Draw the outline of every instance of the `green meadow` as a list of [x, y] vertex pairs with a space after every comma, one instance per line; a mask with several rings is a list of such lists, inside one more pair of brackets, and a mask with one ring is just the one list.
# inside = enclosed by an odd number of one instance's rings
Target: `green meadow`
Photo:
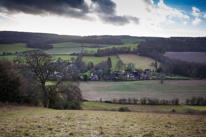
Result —
[[16, 44], [0, 44], [0, 52], [1, 50], [0, 54], [3, 54], [3, 52], [8, 53], [15, 53], [18, 52], [16, 53], [27, 51], [36, 50], [38, 49], [32, 48], [27, 48], [25, 43], [18, 43]]
[[78, 47], [74, 48], [55, 48], [43, 51], [46, 53], [49, 54], [65, 54], [80, 53], [81, 51], [81, 47]]

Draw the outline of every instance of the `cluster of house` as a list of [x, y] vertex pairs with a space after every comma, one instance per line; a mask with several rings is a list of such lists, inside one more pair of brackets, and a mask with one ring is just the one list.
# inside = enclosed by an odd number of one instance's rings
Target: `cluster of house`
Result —
[[129, 80], [127, 79], [136, 80], [140, 79], [142, 80], [149, 79], [150, 74], [154, 74], [153, 73], [150, 69], [147, 69], [144, 71], [137, 69], [133, 71], [125, 71], [124, 73], [121, 71], [114, 71], [110, 74], [103, 75], [99, 75], [99, 74], [98, 70], [97, 72], [92, 72], [90, 76], [91, 80], [95, 81], [99, 80], [99, 76], [100, 77], [106, 80]]
[[[109, 74], [107, 74], [103, 75], [103, 70], [100, 69], [100, 70], [94, 72], [94, 71], [90, 73], [90, 76], [88, 76], [88, 80], [89, 79], [93, 81], [99, 81], [100, 79], [109, 80], [129, 80], [127, 79], [134, 80], [139, 80], [137, 79], [144, 80], [149, 79], [149, 76], [154, 73], [149, 69], [143, 70], [145, 71], [138, 69], [133, 70], [135, 71], [124, 71], [126, 72], [120, 71], [114, 71]], [[67, 66], [67, 70], [71, 70], [69, 71], [73, 74], [77, 74], [78, 75], [79, 73], [80, 79], [84, 80], [82, 79], [84, 79], [84, 75], [82, 74], [81, 76], [80, 72], [81, 73], [79, 69], [73, 64], [71, 64]], [[60, 72], [55, 71], [54, 73], [57, 77], [61, 77], [64, 75], [59, 73]]]

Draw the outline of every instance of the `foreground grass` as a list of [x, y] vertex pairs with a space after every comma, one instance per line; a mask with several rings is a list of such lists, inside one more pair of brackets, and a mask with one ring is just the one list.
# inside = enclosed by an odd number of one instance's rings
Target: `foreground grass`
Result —
[[124, 112], [99, 111], [75, 110], [58, 110], [39, 108], [34, 109], [30, 109], [17, 111], [7, 112], [0, 112], [0, 135], [3, 136], [80, 136], [134, 136], [187, 136], [204, 136], [206, 132], [206, 117], [199, 115], [186, 115], [168, 114], [146, 113]]

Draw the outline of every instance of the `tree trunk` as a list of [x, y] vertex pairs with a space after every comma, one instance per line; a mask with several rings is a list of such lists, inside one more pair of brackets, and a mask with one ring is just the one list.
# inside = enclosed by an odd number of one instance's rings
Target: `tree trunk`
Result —
[[45, 84], [42, 84], [42, 86], [44, 94], [44, 102], [43, 100], [44, 104], [44, 107], [48, 108], [49, 104], [49, 100], [48, 95], [46, 89]]

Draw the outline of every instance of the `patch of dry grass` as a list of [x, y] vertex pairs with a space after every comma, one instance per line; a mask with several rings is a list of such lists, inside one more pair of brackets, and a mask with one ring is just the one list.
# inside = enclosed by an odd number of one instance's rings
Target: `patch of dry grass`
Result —
[[188, 115], [167, 114], [145, 113], [123, 112], [96, 111], [88, 111], [82, 110], [80, 111], [66, 110], [38, 109], [34, 110], [24, 110], [24, 111], [0, 113], [0, 135], [3, 136], [79, 136], [77, 137], [87, 136], [150, 136], [205, 136], [206, 132], [206, 119], [204, 116]]
[[[135, 64], [135, 68], [138, 69], [140, 68], [144, 70], [147, 69], [151, 69], [151, 70], [155, 69], [154, 66], [150, 66], [151, 62], [155, 63], [155, 60], [151, 58], [147, 57], [140, 56], [132, 54], [118, 54], [118, 55], [123, 62], [124, 63], [128, 64], [129, 63], [133, 63]], [[158, 67], [160, 63], [158, 61]]]

